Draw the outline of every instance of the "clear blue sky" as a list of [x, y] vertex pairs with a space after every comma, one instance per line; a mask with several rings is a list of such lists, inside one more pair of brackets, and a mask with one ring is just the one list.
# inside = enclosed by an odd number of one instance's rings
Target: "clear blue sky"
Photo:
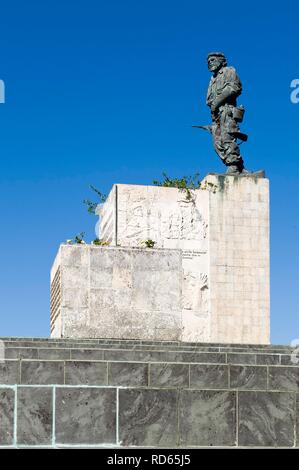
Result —
[[209, 112], [204, 104], [209, 75], [206, 65], [206, 54], [211, 50], [223, 50], [241, 75], [244, 91], [241, 101], [247, 109], [242, 129], [251, 136], [242, 149], [248, 169], [265, 169], [271, 183], [271, 336], [273, 343], [288, 343], [299, 336], [299, 275], [298, 222], [299, 144], [298, 140], [299, 106], [290, 102], [290, 82], [299, 76], [298, 25], [299, 3], [217, 1], [210, 2], [166, 0], [138, 1], [67, 0], [11, 1], [1, 3], [0, 28], [0, 78], [6, 83], [6, 103], [0, 105], [0, 191], [1, 230], [0, 311], [0, 335], [49, 336], [49, 271], [60, 242], [83, 230], [90, 241], [94, 236], [94, 218], [87, 213], [81, 201], [91, 195], [87, 186], [91, 183], [108, 193], [113, 183], [151, 184], [164, 170], [171, 176], [192, 175], [198, 170], [203, 178], [207, 172], [224, 170], [212, 149], [209, 136], [192, 129], [192, 123], [209, 123]]

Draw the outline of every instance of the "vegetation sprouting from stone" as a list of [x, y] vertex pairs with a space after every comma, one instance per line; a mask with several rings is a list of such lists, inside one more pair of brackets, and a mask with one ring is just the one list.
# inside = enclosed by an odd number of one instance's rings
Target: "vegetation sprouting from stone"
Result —
[[110, 242], [102, 240], [98, 238], [94, 239], [91, 243], [94, 245], [99, 246], [109, 246], [110, 244]]
[[84, 238], [85, 236], [85, 232], [81, 232], [75, 236], [74, 239], [69, 239], [67, 240], [67, 244], [85, 244]]
[[151, 239], [148, 239], [143, 241], [140, 243], [144, 245], [148, 248], [153, 248], [156, 243], [156, 242]]
[[86, 199], [82, 202], [87, 205], [87, 209], [90, 214], [95, 214], [96, 210], [97, 207], [99, 203], [103, 203], [106, 201], [107, 197], [108, 196], [104, 194], [98, 189], [94, 186], [93, 185], [89, 185], [90, 189], [94, 191], [97, 195], [99, 197], [99, 201], [97, 202], [92, 201], [88, 199]]
[[199, 178], [199, 173], [197, 173], [193, 176], [184, 176], [181, 178], [170, 178], [164, 171], [162, 174], [164, 179], [162, 181], [154, 180], [153, 184], [157, 186], [168, 187], [173, 187], [185, 192], [187, 201], [192, 199], [192, 194], [191, 190], [200, 189], [201, 185]]
[[216, 193], [217, 185], [213, 184], [214, 183], [206, 182], [202, 183], [199, 179], [199, 173], [197, 173], [193, 176], [184, 176], [181, 178], [170, 178], [164, 171], [162, 174], [164, 179], [162, 181], [154, 180], [153, 184], [157, 186], [178, 188], [181, 191], [185, 192], [186, 198], [189, 201], [193, 200], [192, 190], [200, 189], [205, 190], [209, 190]]

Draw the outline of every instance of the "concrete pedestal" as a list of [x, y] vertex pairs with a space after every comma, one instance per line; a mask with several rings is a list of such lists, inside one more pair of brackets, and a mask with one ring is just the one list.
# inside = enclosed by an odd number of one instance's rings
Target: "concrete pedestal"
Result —
[[52, 285], [51, 336], [59, 338], [64, 337], [83, 338], [115, 338], [168, 340], [181, 340], [181, 301], [182, 263], [180, 250], [160, 250], [111, 247], [93, 247], [89, 245], [61, 245], [51, 274]]
[[[115, 185], [101, 211], [101, 237], [110, 243], [110, 247], [62, 246], [52, 269], [52, 336], [132, 338], [136, 339], [175, 340], [190, 342], [206, 342], [267, 344], [270, 340], [269, 331], [269, 184], [266, 178], [209, 175], [202, 181], [202, 189], [192, 191], [189, 200], [185, 192], [177, 189], [151, 186]], [[151, 239], [156, 243], [154, 249], [142, 248], [142, 242]]]

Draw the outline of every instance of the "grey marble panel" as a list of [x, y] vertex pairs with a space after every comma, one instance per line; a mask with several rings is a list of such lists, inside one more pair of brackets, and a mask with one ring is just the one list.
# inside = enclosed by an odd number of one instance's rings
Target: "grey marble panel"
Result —
[[14, 414], [14, 390], [6, 388], [3, 389], [0, 389], [0, 446], [12, 445], [13, 443]]
[[167, 390], [145, 389], [139, 390], [119, 389], [119, 432], [120, 440], [123, 446], [134, 446], [173, 447], [177, 445], [177, 410], [178, 392], [174, 390]]
[[6, 361], [2, 363], [0, 361], [0, 384], [3, 385], [11, 385], [18, 384], [19, 382], [20, 375], [19, 370], [19, 366], [20, 362], [18, 361], [10, 360], [6, 360]]
[[65, 383], [71, 385], [78, 385], [82, 384], [95, 385], [107, 385], [107, 362], [75, 361], [65, 362]]
[[48, 387], [18, 387], [18, 406], [17, 417], [18, 421], [17, 432], [17, 438], [18, 444], [27, 445], [47, 445], [52, 443], [52, 422], [53, 404], [52, 397], [53, 395], [52, 388]]
[[299, 392], [299, 367], [269, 367], [269, 390], [291, 391], [295, 391]]
[[296, 394], [296, 427], [296, 447], [299, 447], [299, 394]]
[[257, 354], [256, 357], [256, 364], [261, 365], [276, 365], [280, 364], [280, 355], [278, 354]]
[[241, 391], [239, 394], [239, 446], [294, 446], [294, 441], [295, 399], [293, 393], [273, 392], [249, 392]]
[[214, 389], [221, 388], [223, 389], [228, 388], [228, 366], [220, 364], [215, 365], [213, 364], [190, 364], [190, 388], [209, 388]]
[[56, 388], [56, 442], [62, 444], [116, 444], [116, 389], [102, 388], [73, 388]]
[[109, 376], [109, 385], [126, 386], [148, 386], [148, 364], [144, 363], [138, 363], [112, 362], [108, 364]]
[[154, 387], [189, 387], [189, 365], [185, 364], [154, 363], [150, 365], [150, 385]]
[[104, 355], [103, 350], [99, 349], [72, 349], [71, 352], [71, 359], [74, 360], [83, 360], [87, 361], [98, 360], [102, 360], [104, 359]]
[[15, 347], [17, 348], [6, 348], [5, 351], [5, 358], [8, 359], [15, 359], [24, 358], [37, 359], [38, 357], [38, 349], [36, 348], [21, 348]]
[[70, 359], [70, 349], [58, 348], [54, 349], [54, 348], [44, 348], [38, 350], [38, 355], [39, 359], [52, 360], [57, 360]]
[[60, 384], [64, 384], [64, 363], [61, 361], [31, 361], [25, 360], [21, 362], [21, 383], [24, 384], [39, 385]]
[[208, 390], [203, 391], [185, 390], [181, 392], [179, 416], [180, 422], [179, 426], [180, 430], [180, 442], [181, 446], [236, 446], [236, 393], [232, 392]]
[[256, 364], [256, 356], [255, 354], [251, 354], [243, 353], [245, 354], [239, 353], [228, 353], [227, 356], [227, 362], [230, 364], [240, 364], [244, 365], [251, 364], [253, 365]]
[[257, 367], [253, 366], [231, 365], [230, 368], [230, 388], [246, 389], [267, 390], [267, 368], [262, 366]]
[[295, 366], [299, 367], [299, 365], [298, 363], [294, 364], [294, 359], [297, 360], [298, 358], [297, 359], [298, 353], [297, 355], [295, 354], [294, 356], [290, 354], [282, 354], [281, 357], [281, 365], [286, 365]]

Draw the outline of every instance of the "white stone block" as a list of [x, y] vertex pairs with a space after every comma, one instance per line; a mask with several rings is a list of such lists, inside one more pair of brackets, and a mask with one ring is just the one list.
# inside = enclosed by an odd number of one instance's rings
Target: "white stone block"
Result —
[[[87, 245], [61, 245], [53, 266], [52, 279], [56, 283], [52, 285], [52, 296], [56, 294], [57, 302], [52, 304], [51, 315], [51, 337], [91, 337], [168, 340], [170, 336], [172, 340], [181, 340], [182, 326], [181, 296], [182, 284], [182, 259], [180, 250], [107, 247], [95, 247]], [[56, 279], [59, 272], [59, 283]], [[71, 265], [73, 259], [74, 266]]]
[[[129, 185], [114, 185], [107, 200], [100, 208], [100, 231], [102, 239], [110, 243], [109, 248], [62, 245], [52, 270], [53, 298], [52, 328], [54, 336], [94, 336], [123, 338], [179, 340], [186, 341], [237, 343], [269, 343], [269, 182], [266, 178], [208, 175], [203, 181], [202, 187], [213, 185], [216, 190], [201, 189], [193, 191], [191, 200], [187, 199], [185, 193], [175, 188]], [[144, 241], [150, 239], [155, 242], [155, 249], [141, 248]], [[80, 329], [75, 327], [76, 320]]]

